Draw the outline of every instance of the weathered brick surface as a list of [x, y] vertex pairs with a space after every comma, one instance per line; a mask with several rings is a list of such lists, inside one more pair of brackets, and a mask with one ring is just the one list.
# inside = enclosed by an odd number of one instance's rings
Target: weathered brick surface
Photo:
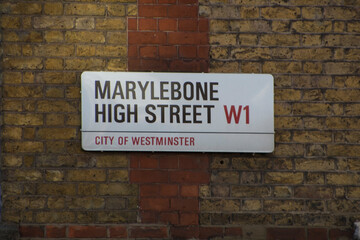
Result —
[[[15, 1], [5, 0], [0, 3], [2, 52], [1, 101], [1, 156], [2, 222], [19, 226], [19, 237], [25, 239], [88, 238], [231, 239], [352, 239], [352, 223], [359, 220], [360, 124], [360, 80], [359, 76], [360, 56], [360, 2], [325, 0], [316, 1], [246, 0], [137, 0], [69, 1]], [[241, 73], [272, 73], [275, 81], [275, 152], [270, 154], [234, 154], [92, 153], [82, 151], [80, 144], [80, 73], [85, 70], [108, 71], [175, 71]]]

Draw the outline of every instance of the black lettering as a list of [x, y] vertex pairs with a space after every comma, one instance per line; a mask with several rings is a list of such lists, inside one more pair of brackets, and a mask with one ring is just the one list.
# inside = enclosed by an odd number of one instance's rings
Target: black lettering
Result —
[[145, 107], [145, 112], [153, 118], [149, 118], [147, 115], [145, 118], [146, 122], [150, 123], [154, 123], [156, 120], [156, 114], [150, 111], [149, 109], [152, 108], [152, 110], [155, 110], [156, 108], [154, 105], [150, 104]]
[[165, 86], [163, 85], [166, 85], [170, 83], [168, 82], [160, 82], [160, 99], [165, 100], [169, 100], [169, 97], [166, 97], [165, 98], [164, 93], [168, 92], [168, 89], [163, 87]]
[[[185, 82], [183, 86], [184, 98], [186, 100], [192, 100], [193, 98], [194, 91], [194, 87], [192, 82]], [[188, 89], [188, 85], [189, 87], [191, 89]]]
[[188, 116], [192, 115], [191, 114], [190, 112], [186, 112], [187, 108], [189, 108], [192, 106], [190, 105], [183, 105], [182, 107], [183, 115], [182, 113], [183, 119], [183, 123], [191, 123], [191, 120], [188, 120], [187, 117]]
[[138, 121], [138, 109], [137, 104], [134, 104], [134, 109], [132, 112], [130, 109], [131, 105], [129, 103], [127, 106], [127, 122], [130, 123], [131, 121], [131, 119], [130, 118], [132, 114], [134, 117], [134, 122], [137, 123]]
[[157, 105], [157, 107], [160, 107], [161, 111], [161, 123], [164, 123], [165, 121], [165, 108], [169, 107], [167, 106], [169, 105]]
[[[181, 99], [181, 94], [180, 90], [181, 86], [179, 82], [171, 82], [171, 100], [177, 100]], [[176, 96], [175, 94], [176, 92]]]
[[[114, 107], [114, 109], [115, 115], [114, 113], [115, 122], [119, 123], [123, 123], [125, 120], [125, 113], [123, 112], [119, 112], [119, 108], [123, 110], [124, 109], [124, 105], [120, 104], [116, 104]], [[120, 119], [119, 117], [120, 115]]]
[[214, 97], [214, 94], [219, 92], [218, 91], [218, 90], [213, 88], [216, 86], [218, 86], [218, 83], [216, 82], [210, 82], [210, 100], [213, 101], [218, 101], [219, 99], [218, 97]]
[[126, 84], [126, 99], [129, 99], [130, 93], [131, 91], [132, 95], [132, 99], [136, 99], [136, 97], [135, 90], [136, 86], [135, 82], [131, 81], [127, 81]]
[[170, 123], [174, 123], [174, 116], [176, 119], [176, 123], [180, 123], [180, 115], [179, 117], [180, 107], [177, 105], [170, 105]]
[[107, 95], [107, 99], [110, 99], [110, 81], [105, 81], [104, 89], [102, 89], [101, 84], [99, 80], [96, 80], [95, 83], [95, 98], [98, 99], [98, 95], [100, 94], [101, 99], [104, 99], [105, 97], [105, 95]]
[[124, 99], [124, 96], [120, 81], [117, 81], [115, 85], [114, 91], [113, 92], [112, 99], [115, 99], [116, 96], [119, 95], [121, 99]]
[[214, 105], [205, 105], [202, 107], [207, 108], [207, 123], [211, 123], [211, 109], [215, 107]]
[[159, 98], [160, 97], [155, 97], [154, 87], [155, 89], [154, 84], [154, 82], [151, 82], [151, 99], [154, 100], [158, 100]]
[[146, 81], [145, 86], [143, 86], [141, 81], [138, 81], [138, 84], [142, 92], [142, 99], [144, 100], [145, 99], [145, 95], [146, 89], [149, 83], [150, 82]]
[[202, 121], [197, 119], [197, 116], [201, 116], [201, 113], [198, 112], [197, 109], [203, 107], [200, 105], [194, 105], [193, 108], [193, 123], [202, 123]]
[[95, 122], [99, 122], [99, 115], [102, 116], [102, 122], [106, 122], [106, 105], [104, 104], [102, 104], [102, 111], [99, 111], [99, 104], [95, 104]]
[[208, 86], [206, 81], [204, 84], [204, 89], [202, 86], [201, 82], [196, 82], [196, 100], [200, 100], [200, 95], [201, 93], [202, 100], [207, 100], [208, 96], [207, 97], [208, 90], [207, 92]]

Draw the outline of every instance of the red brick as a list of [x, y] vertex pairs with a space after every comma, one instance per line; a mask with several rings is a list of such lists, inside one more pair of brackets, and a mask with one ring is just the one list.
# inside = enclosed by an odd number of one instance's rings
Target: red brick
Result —
[[195, 6], [181, 5], [170, 5], [168, 9], [168, 17], [173, 18], [194, 18], [198, 17], [198, 8], [195, 4]]
[[137, 18], [128, 18], [128, 30], [137, 30]]
[[141, 211], [140, 215], [141, 217], [141, 222], [144, 223], [156, 223], [158, 222], [158, 218], [159, 212], [157, 211], [151, 211], [145, 210], [147, 211]]
[[167, 238], [168, 236], [168, 231], [166, 227], [134, 227], [130, 229], [130, 237], [133, 238]]
[[209, 53], [210, 47], [208, 46], [199, 46], [198, 49], [198, 57], [201, 58], [208, 59], [209, 57]]
[[173, 224], [175, 225], [179, 224], [179, 216], [178, 212], [161, 212], [159, 217], [159, 221], [163, 223], [169, 224]]
[[126, 238], [127, 236], [127, 228], [123, 226], [113, 226], [109, 227], [110, 238], [116, 238], [114, 237], [122, 238]]
[[[129, 45], [128, 48], [128, 56], [129, 58], [138, 57], [138, 49], [137, 45]], [[139, 167], [135, 164], [138, 164], [137, 158], [135, 161], [131, 161], [130, 166], [133, 167], [137, 168]]]
[[159, 193], [160, 196], [177, 196], [178, 194], [178, 190], [179, 186], [174, 184], [163, 184], [159, 185], [160, 190]]
[[180, 216], [180, 225], [198, 225], [199, 223], [199, 218], [197, 213], [181, 213]]
[[193, 61], [185, 60], [175, 60], [170, 63], [169, 71], [188, 72], [208, 72], [209, 70], [209, 65], [208, 61], [200, 60], [191, 60]]
[[162, 31], [176, 31], [177, 29], [177, 19], [159, 19], [159, 30]]
[[158, 32], [129, 32], [128, 35], [128, 43], [131, 44], [164, 44], [166, 41], [166, 33]]
[[175, 171], [170, 173], [170, 181], [172, 182], [181, 183], [185, 183], [189, 184], [192, 183], [205, 184], [209, 182], [209, 176], [208, 172], [202, 171]]
[[138, 4], [155, 4], [156, 2], [156, 0], [138, 0]]
[[181, 199], [177, 198], [175, 199], [171, 199], [171, 208], [172, 210], [187, 211], [198, 211], [199, 209], [199, 204], [198, 199]]
[[198, 20], [196, 19], [180, 19], [178, 25], [179, 32], [180, 31], [197, 31], [198, 29]]
[[[195, 169], [193, 170], [200, 169], [204, 169], [204, 170], [209, 168], [209, 160], [206, 156], [202, 155], [182, 155], [184, 156], [179, 156], [179, 168], [182, 169]], [[189, 48], [184, 48], [185, 50], [190, 51], [194, 50], [195, 49]]]
[[65, 238], [66, 236], [66, 227], [64, 226], [46, 226], [46, 237], [49, 238]]
[[167, 13], [168, 11], [167, 6], [157, 5], [139, 5], [138, 8], [138, 16], [141, 17], [167, 17]]
[[[143, 157], [145, 158], [140, 158], [140, 168], [158, 168], [158, 159], [150, 157]], [[143, 56], [141, 53], [142, 51], [147, 52], [148, 50], [149, 54], [152, 52], [157, 52], [157, 48], [155, 47], [141, 47], [140, 50], [140, 55]]]
[[155, 19], [147, 18], [143, 18], [139, 19], [139, 30], [156, 30], [157, 28], [157, 21]]
[[267, 231], [267, 240], [286, 240], [290, 239], [297, 240], [301, 240], [306, 239], [305, 234], [305, 229], [303, 228], [268, 228]]
[[[129, 58], [128, 61], [128, 70], [131, 71], [137, 71], [141, 70], [143, 66], [142, 67], [141, 61], [142, 63], [141, 59], [136, 58], [136, 59]], [[138, 160], [132, 161], [134, 160], [131, 160], [130, 165], [131, 168], [137, 168], [136, 165], [137, 164], [139, 164], [139, 162]]]
[[346, 230], [338, 229], [331, 229], [329, 232], [329, 239], [332, 240], [351, 240], [352, 238], [353, 233], [351, 229], [344, 229]]
[[[157, 56], [157, 47], [155, 46], [143, 46], [145, 47], [140, 47], [139, 51], [140, 53], [140, 57], [145, 58], [156, 58]], [[148, 162], [147, 164], [144, 164], [149, 166], [149, 167], [142, 167], [141, 162], [140, 160], [140, 167], [143, 168], [152, 168], [154, 167], [150, 167], [152, 163], [153, 162], [155, 161], [153, 158], [152, 162]]]
[[178, 0], [178, 4], [193, 4], [197, 5], [198, 1], [199, 0]]
[[176, 2], [176, 0], [158, 0], [158, 3], [161, 4], [175, 4]]
[[198, 238], [199, 234], [199, 227], [195, 227], [189, 226], [187, 227], [172, 227], [171, 230], [171, 234], [172, 238]]
[[19, 229], [20, 237], [44, 237], [44, 227], [42, 226], [20, 226]]
[[130, 72], [131, 71], [136, 71], [134, 70], [143, 71], [168, 71], [168, 66], [167, 62], [161, 59], [160, 60], [150, 59], [142, 59], [138, 61], [128, 62]]
[[184, 197], [198, 197], [199, 195], [199, 186], [197, 185], [182, 185], [181, 187], [181, 191], [180, 195]]
[[187, 45], [185, 44], [192, 45], [203, 45], [208, 44], [208, 34], [206, 33], [200, 32], [202, 33], [196, 32], [169, 32], [168, 35], [168, 44], [178, 44]]
[[328, 239], [327, 236], [327, 229], [321, 228], [311, 228], [313, 229], [308, 229], [308, 240], [324, 240]]
[[180, 46], [179, 49], [179, 57], [184, 58], [196, 58], [197, 54], [197, 47], [195, 46]]
[[219, 227], [201, 227], [200, 230], [200, 239], [210, 239], [215, 237], [219, 237], [223, 236], [223, 228]]
[[153, 197], [155, 198], [144, 198], [140, 199], [140, 208], [143, 210], [162, 211], [165, 211], [170, 209], [170, 200], [167, 198], [157, 198]]
[[199, 26], [198, 27], [200, 32], [208, 32], [209, 30], [209, 23], [208, 19], [202, 18], [200, 19], [199, 20], [199, 24], [198, 22]]
[[69, 226], [69, 237], [74, 238], [102, 238], [106, 237], [107, 233], [107, 231], [106, 227], [102, 226]]
[[225, 236], [242, 236], [242, 228], [240, 227], [229, 227], [225, 229]]
[[159, 186], [157, 185], [151, 184], [153, 185], [147, 184], [149, 185], [140, 185], [140, 196], [148, 196], [146, 197], [153, 196], [158, 196], [159, 194]]
[[130, 178], [131, 182], [138, 183], [164, 183], [168, 182], [168, 173], [167, 171], [147, 170], [134, 170], [130, 171]]
[[[179, 166], [178, 161], [178, 156], [174, 155], [170, 155], [172, 156], [168, 156], [160, 157], [159, 162], [159, 167], [162, 169], [178, 169]], [[176, 51], [176, 47], [172, 47], [171, 45], [171, 48], [175, 48], [173, 49], [169, 49], [168, 48], [169, 52], [175, 49]], [[163, 47], [159, 47], [159, 52], [161, 52], [161, 48]], [[161, 54], [160, 55], [161, 57]]]

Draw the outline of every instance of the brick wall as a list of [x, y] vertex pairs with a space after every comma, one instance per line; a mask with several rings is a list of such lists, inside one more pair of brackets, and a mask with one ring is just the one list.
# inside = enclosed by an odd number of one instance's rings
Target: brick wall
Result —
[[[352, 239], [352, 223], [360, 219], [360, 163], [360, 56], [360, 2], [356, 0], [286, 0], [150, 0], [52, 1], [17, 1], [3, 0], [1, 6], [2, 69], [1, 86], [1, 152], [2, 224], [18, 226], [21, 239], [80, 238], [99, 238], [222, 239]], [[270, 73], [274, 75], [275, 89], [275, 152], [270, 154], [161, 153], [83, 152], [80, 145], [80, 74], [85, 70], [108, 71], [147, 71], [257, 73]]]

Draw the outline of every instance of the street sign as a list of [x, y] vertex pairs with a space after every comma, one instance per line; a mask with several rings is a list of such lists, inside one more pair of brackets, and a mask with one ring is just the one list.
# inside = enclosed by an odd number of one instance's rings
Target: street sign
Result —
[[81, 77], [82, 141], [83, 150], [96, 151], [155, 151], [190, 152], [272, 152], [274, 148], [274, 106], [273, 79], [272, 75], [266, 74], [166, 73], [110, 72], [84, 72]]

